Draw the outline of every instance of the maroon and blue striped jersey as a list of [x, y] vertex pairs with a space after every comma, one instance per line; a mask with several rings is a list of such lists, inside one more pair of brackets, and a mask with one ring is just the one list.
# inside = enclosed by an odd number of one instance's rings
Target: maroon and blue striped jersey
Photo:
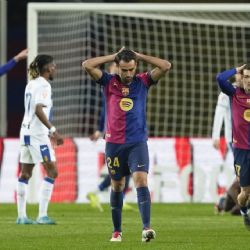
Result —
[[105, 100], [105, 115], [106, 119], [105, 134], [105, 138], [107, 142], [120, 144], [142, 142], [147, 140], [146, 110], [146, 103], [149, 87], [153, 84], [157, 84], [152, 79], [149, 72], [138, 74], [134, 77], [132, 82], [128, 85], [122, 83], [119, 76], [107, 73], [108, 72], [103, 71], [102, 77], [96, 82], [103, 86], [103, 92]]
[[237, 73], [235, 69], [231, 69], [223, 72], [217, 75], [217, 80], [222, 91], [229, 96], [230, 96], [232, 113], [232, 121], [233, 145], [235, 148], [246, 149], [250, 149], [250, 94], [247, 94], [243, 88], [237, 87], [236, 88], [227, 80], [231, 77]]

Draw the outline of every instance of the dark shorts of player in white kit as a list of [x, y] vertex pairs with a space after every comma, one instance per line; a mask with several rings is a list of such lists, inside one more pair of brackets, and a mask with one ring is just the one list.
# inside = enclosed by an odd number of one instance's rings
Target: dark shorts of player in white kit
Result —
[[244, 149], [235, 148], [233, 149], [234, 155], [234, 164], [235, 172], [238, 177], [240, 177], [240, 186], [243, 187], [250, 186], [250, 150]]
[[109, 173], [112, 179], [116, 180], [120, 180], [121, 178], [130, 174], [137, 171], [141, 171], [148, 172], [149, 168], [149, 158], [148, 147], [147, 142], [131, 143], [122, 144], [118, 144], [107, 142], [105, 151], [106, 157], [106, 161]]

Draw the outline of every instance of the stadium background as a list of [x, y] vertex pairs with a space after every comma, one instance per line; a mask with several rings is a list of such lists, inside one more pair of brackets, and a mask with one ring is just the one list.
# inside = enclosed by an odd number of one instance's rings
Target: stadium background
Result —
[[[109, 205], [104, 205], [104, 213], [90, 209], [88, 205], [54, 203], [50, 205], [50, 216], [54, 217], [59, 224], [55, 227], [19, 227], [15, 225], [16, 212], [16, 208], [15, 204], [1, 204], [0, 209], [0, 249], [33, 249], [35, 244], [36, 249], [139, 249], [145, 249], [145, 245], [140, 243], [141, 229], [138, 212], [128, 212], [124, 211], [123, 221], [124, 227], [124, 239], [121, 245], [117, 246], [111, 245], [108, 240], [112, 229], [110, 218]], [[249, 232], [244, 227], [241, 218], [227, 214], [223, 216], [217, 216], [213, 214], [213, 204], [154, 204], [152, 208], [152, 224], [157, 233], [157, 240], [151, 244], [151, 249], [188, 249], [192, 250], [197, 249], [224, 249], [228, 250], [241, 249], [249, 249]], [[8, 74], [8, 137], [17, 137], [23, 112], [23, 93], [26, 82], [26, 63], [22, 62]], [[10, 58], [26, 46], [26, 0], [8, 0], [8, 58]], [[17, 139], [7, 139], [6, 145], [10, 146], [8, 161], [5, 166], [8, 170], [11, 162], [15, 167], [12, 178], [12, 184], [16, 179], [17, 161], [17, 156], [18, 144]], [[37, 205], [28, 205], [29, 216], [36, 219], [37, 213]], [[214, 151], [206, 151], [207, 147], [203, 147], [205, 151], [199, 153], [204, 156], [215, 153]], [[211, 141], [199, 141], [205, 145], [211, 145]], [[217, 154], [218, 165], [220, 165], [221, 156]], [[2, 140], [0, 137], [0, 153], [2, 153]], [[241, 3], [248, 3], [248, 0], [244, 1], [240, 0]], [[235, 1], [219, 1], [222, 2], [228, 2], [235, 3]], [[174, 0], [175, 3], [184, 1]], [[174, 153], [171, 153], [172, 156], [178, 156]], [[181, 165], [186, 161], [178, 163]], [[203, 163], [208, 159], [204, 158]], [[219, 2], [217, 0], [209, 2]], [[177, 144], [175, 148], [179, 148]], [[171, 163], [173, 159], [169, 159]]]

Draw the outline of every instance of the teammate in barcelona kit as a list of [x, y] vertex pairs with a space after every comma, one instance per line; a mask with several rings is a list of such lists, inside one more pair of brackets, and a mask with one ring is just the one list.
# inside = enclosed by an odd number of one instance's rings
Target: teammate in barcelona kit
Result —
[[[237, 199], [240, 206], [241, 213], [243, 217], [246, 228], [250, 231], [250, 219], [248, 213], [248, 207], [250, 199], [250, 155], [250, 89], [250, 68], [247, 68], [246, 64], [239, 67], [224, 71], [217, 76], [217, 80], [222, 91], [226, 94], [231, 97], [232, 115], [232, 124], [234, 161], [235, 171], [240, 183], [241, 190], [239, 195]], [[237, 73], [242, 74], [242, 80], [243, 88], [239, 87], [235, 87], [227, 80], [231, 77]]]
[[[54, 182], [58, 174], [57, 170], [55, 154], [52, 144], [59, 145], [63, 144], [63, 138], [57, 131], [50, 121], [52, 105], [51, 92], [51, 86], [48, 81], [53, 79], [55, 73], [56, 67], [51, 56], [49, 55], [38, 55], [30, 65], [29, 68], [29, 74], [31, 78], [25, 89], [25, 112], [20, 131], [20, 142], [21, 146], [20, 153], [21, 172], [18, 180], [17, 191], [17, 203], [18, 217], [16, 223], [19, 224], [55, 224], [54, 220], [48, 217], [47, 212], [48, 206], [51, 196], [53, 190]], [[26, 212], [26, 202], [28, 182], [32, 174], [33, 167], [40, 162], [42, 162], [47, 175], [44, 179], [41, 187], [41, 191], [39, 203], [39, 214], [36, 222], [28, 218]]]
[[[230, 100], [229, 96], [222, 92], [218, 95], [218, 99], [215, 110], [213, 126], [212, 133], [213, 145], [215, 149], [219, 150], [220, 146], [220, 136], [223, 123], [224, 123], [224, 134], [227, 145], [227, 152], [232, 151], [232, 128], [231, 111], [231, 107]], [[229, 212], [233, 215], [240, 215], [240, 208], [237, 199], [237, 197], [240, 192], [240, 186], [236, 177], [233, 182], [226, 192], [226, 193], [221, 196], [217, 204], [215, 204], [215, 210], [216, 214], [222, 214], [225, 212]], [[238, 73], [235, 76], [235, 81], [232, 86], [242, 87], [242, 74]]]
[[[123, 200], [123, 193], [125, 177], [131, 173], [137, 192], [138, 205], [143, 225], [142, 236], [142, 240], [147, 242], [155, 238], [155, 232], [150, 225], [150, 210], [151, 204], [147, 181], [149, 166], [149, 159], [147, 143], [146, 108], [146, 101], [149, 88], [168, 72], [172, 65], [167, 61], [159, 58], [146, 55], [122, 48], [118, 53], [89, 59], [83, 62], [83, 67], [92, 78], [104, 87], [104, 92], [106, 111], [106, 121], [105, 132], [106, 146], [105, 150], [107, 166], [111, 177], [111, 193], [110, 200], [112, 219], [114, 228], [111, 241], [118, 242], [122, 241], [122, 232], [121, 223]], [[114, 61], [117, 63], [118, 74], [113, 75], [99, 69], [100, 65]], [[152, 65], [155, 68], [149, 72], [136, 74], [137, 65], [140, 60]]]
[[[90, 202], [91, 206], [98, 208], [102, 213], [103, 209], [102, 206], [100, 202], [98, 194], [104, 191], [111, 186], [111, 179], [109, 174], [106, 174], [103, 179], [96, 189], [91, 192], [87, 193], [87, 198]], [[105, 100], [103, 94], [104, 93], [101, 93], [102, 97], [102, 103], [100, 116], [100, 120], [98, 125], [98, 129], [90, 136], [91, 141], [96, 141], [100, 138], [104, 136], [103, 135], [105, 128]], [[130, 188], [129, 190], [130, 175], [129, 175], [125, 177], [125, 186], [123, 192], [123, 197], [125, 198], [126, 193], [129, 192]], [[113, 62], [109, 64], [108, 68], [108, 72], [111, 74], [117, 74], [117, 67], [115, 62]], [[125, 202], [123, 202], [123, 210], [127, 210], [134, 211], [134, 209], [132, 206]]]

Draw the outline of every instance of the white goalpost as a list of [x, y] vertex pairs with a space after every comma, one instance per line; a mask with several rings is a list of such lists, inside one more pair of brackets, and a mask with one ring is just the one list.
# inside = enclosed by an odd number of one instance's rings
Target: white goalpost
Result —
[[[54, 117], [55, 123], [62, 133], [72, 137], [81, 136], [87, 136], [98, 127], [100, 107], [100, 90], [81, 69], [81, 61], [87, 58], [112, 53], [124, 46], [143, 53], [169, 59], [173, 65], [171, 72], [150, 92], [147, 106], [149, 135], [158, 137], [167, 136], [187, 136], [210, 137], [213, 114], [218, 92], [215, 80], [216, 74], [226, 68], [230, 68], [247, 61], [250, 45], [250, 25], [249, 21], [250, 11], [250, 5], [245, 4], [119, 4], [53, 3], [29, 3], [28, 8], [28, 33], [29, 63], [37, 53], [47, 53], [53, 55], [58, 66], [58, 75], [53, 86], [54, 104], [55, 108]], [[140, 64], [139, 70], [149, 70], [151, 66]]]

